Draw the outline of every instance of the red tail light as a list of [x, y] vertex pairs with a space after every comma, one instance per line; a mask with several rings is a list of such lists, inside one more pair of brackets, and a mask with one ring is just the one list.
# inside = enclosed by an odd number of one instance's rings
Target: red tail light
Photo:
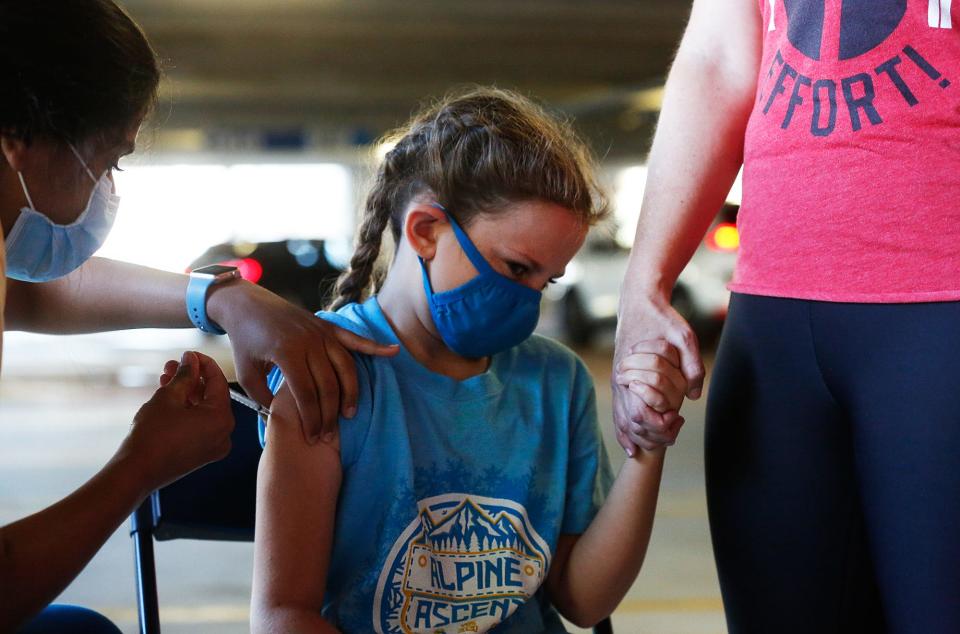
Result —
[[243, 258], [224, 261], [219, 263], [225, 266], [232, 266], [237, 267], [243, 279], [255, 284], [260, 280], [263, 274], [263, 268], [260, 262], [252, 258]]
[[739, 233], [735, 224], [729, 223], [721, 223], [711, 230], [705, 238], [705, 243], [709, 249], [719, 252], [734, 253], [738, 250], [740, 244]]
[[[242, 259], [234, 259], [217, 262], [215, 264], [226, 266], [236, 267], [239, 271], [242, 278], [250, 282], [255, 284], [261, 279], [263, 272], [263, 268], [260, 262], [252, 258], [244, 258]], [[188, 275], [194, 269], [187, 267], [184, 272]]]

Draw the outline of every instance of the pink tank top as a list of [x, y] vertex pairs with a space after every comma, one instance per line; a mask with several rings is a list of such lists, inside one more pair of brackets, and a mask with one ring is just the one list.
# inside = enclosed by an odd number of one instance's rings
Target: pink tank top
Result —
[[893, 303], [960, 300], [960, 0], [759, 0], [763, 21], [763, 54], [756, 99], [745, 138], [743, 201], [738, 220], [741, 248], [731, 290], [742, 293], [843, 302]]

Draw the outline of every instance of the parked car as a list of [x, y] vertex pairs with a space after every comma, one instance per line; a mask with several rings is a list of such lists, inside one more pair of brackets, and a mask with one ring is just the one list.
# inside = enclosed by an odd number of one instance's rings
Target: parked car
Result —
[[313, 312], [325, 308], [332, 298], [337, 278], [347, 265], [351, 247], [348, 240], [286, 240], [273, 242], [247, 243], [226, 243], [212, 246], [189, 265], [189, 270], [212, 264], [225, 264], [238, 267], [244, 279], [260, 285], [294, 303]]
[[[550, 290], [547, 297], [557, 304], [562, 335], [575, 345], [588, 345], [599, 330], [615, 326], [621, 283], [626, 272], [629, 250], [617, 242], [610, 227], [600, 227], [589, 235], [584, 247], [567, 268], [567, 272]], [[723, 207], [688, 265], [680, 275], [673, 291], [672, 305], [692, 326], [705, 344], [709, 344], [719, 331], [726, 314], [729, 296], [726, 286], [731, 279], [739, 246], [739, 237], [736, 226], [737, 205], [728, 204]]]

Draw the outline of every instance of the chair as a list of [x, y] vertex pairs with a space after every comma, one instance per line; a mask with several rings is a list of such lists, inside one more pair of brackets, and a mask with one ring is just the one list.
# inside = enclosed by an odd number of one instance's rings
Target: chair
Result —
[[[257, 465], [262, 452], [257, 431], [257, 415], [251, 410], [231, 400], [236, 425], [232, 435], [232, 450], [226, 458], [197, 470], [175, 482], [152, 493], [140, 506], [131, 518], [131, 534], [134, 544], [135, 566], [140, 634], [160, 634], [159, 607], [153, 544], [153, 540], [195, 539], [225, 541], [252, 541], [254, 536]], [[608, 618], [594, 627], [594, 634], [613, 634]]]

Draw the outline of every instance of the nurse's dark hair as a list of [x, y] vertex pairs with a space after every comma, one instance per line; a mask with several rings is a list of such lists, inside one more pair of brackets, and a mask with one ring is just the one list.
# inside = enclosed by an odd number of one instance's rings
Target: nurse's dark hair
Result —
[[340, 277], [331, 310], [363, 299], [366, 293], [381, 282], [375, 268], [380, 253], [383, 234], [389, 226], [396, 245], [400, 242], [405, 210], [411, 200], [421, 195], [430, 197], [450, 212], [461, 226], [468, 227], [477, 214], [494, 214], [512, 203], [533, 200], [551, 202], [570, 211], [590, 226], [606, 216], [606, 202], [595, 177], [595, 160], [568, 122], [552, 115], [528, 99], [516, 93], [492, 88], [475, 88], [468, 91], [451, 94], [421, 111], [406, 125], [386, 136], [382, 143], [394, 145], [379, 165], [368, 197], [349, 270]]
[[0, 84], [3, 88], [0, 100], [0, 134], [30, 142], [34, 139], [76, 142], [99, 138], [112, 142], [149, 112], [155, 103], [161, 72], [157, 58], [142, 31], [123, 9], [110, 0], [0, 0]]

